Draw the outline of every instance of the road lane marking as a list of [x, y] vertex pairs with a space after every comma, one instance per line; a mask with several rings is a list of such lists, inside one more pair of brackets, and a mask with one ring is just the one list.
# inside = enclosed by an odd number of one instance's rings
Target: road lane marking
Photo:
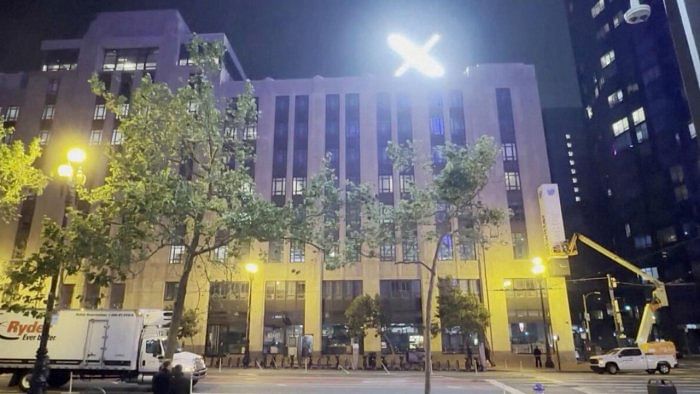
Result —
[[510, 394], [525, 394], [525, 393], [517, 389], [502, 383], [496, 380], [490, 379], [485, 379], [484, 381], [492, 385], [501, 389]]

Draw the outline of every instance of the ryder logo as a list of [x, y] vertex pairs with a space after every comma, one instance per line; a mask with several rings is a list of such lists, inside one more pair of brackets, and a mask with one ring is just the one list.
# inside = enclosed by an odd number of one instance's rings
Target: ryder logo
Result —
[[42, 326], [38, 320], [30, 323], [23, 323], [17, 320], [12, 320], [8, 322], [0, 322], [0, 339], [7, 340], [30, 339], [26, 334], [40, 334], [42, 330]]

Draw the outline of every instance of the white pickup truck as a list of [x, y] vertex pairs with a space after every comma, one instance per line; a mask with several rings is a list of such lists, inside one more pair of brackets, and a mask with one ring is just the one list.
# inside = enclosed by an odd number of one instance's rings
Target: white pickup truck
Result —
[[620, 371], [639, 371], [643, 370], [652, 375], [657, 371], [662, 374], [669, 374], [671, 369], [678, 366], [676, 357], [672, 354], [662, 354], [644, 353], [639, 347], [626, 347], [622, 348], [615, 348], [602, 355], [596, 356], [590, 358], [590, 368], [597, 373], [602, 373], [607, 372], [614, 375]]

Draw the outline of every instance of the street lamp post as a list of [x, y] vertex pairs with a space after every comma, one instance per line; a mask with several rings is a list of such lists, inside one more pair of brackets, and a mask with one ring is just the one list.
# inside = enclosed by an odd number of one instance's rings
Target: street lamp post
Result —
[[[30, 382], [29, 394], [42, 394], [46, 392], [47, 383], [50, 370], [49, 365], [49, 359], [47, 347], [50, 334], [51, 319], [54, 309], [58, 284], [61, 274], [63, 262], [58, 260], [58, 265], [51, 277], [49, 292], [47, 297], [45, 314], [42, 328], [40, 336], [40, 342], [36, 354], [36, 358]], [[66, 209], [75, 207], [75, 186], [84, 184], [85, 178], [81, 166], [85, 159], [85, 152], [79, 148], [74, 148], [69, 151], [67, 156], [69, 163], [58, 166], [58, 175], [66, 180], [68, 185], [68, 195], [66, 201]], [[66, 227], [68, 223], [66, 210], [64, 210], [62, 221], [62, 228]]]
[[257, 264], [253, 263], [249, 263], [244, 266], [246, 270], [249, 274], [249, 282], [248, 305], [247, 313], [246, 336], [244, 358], [244, 365], [247, 367], [250, 361], [250, 334], [251, 318], [252, 296], [252, 288], [254, 276], [258, 269]]
[[543, 289], [544, 285], [543, 281], [544, 281], [543, 275], [545, 272], [545, 267], [542, 258], [536, 257], [532, 259], [533, 266], [532, 267], [532, 273], [539, 276], [539, 293], [544, 331], [546, 353], [545, 368], [554, 368], [551, 351], [549, 337], [549, 332], [545, 307]]
[[591, 342], [590, 316], [588, 311], [587, 304], [587, 300], [588, 296], [593, 295], [598, 295], [602, 294], [598, 291], [590, 292], [582, 295], [584, 312], [584, 323], [586, 334], [586, 342], [590, 344]]

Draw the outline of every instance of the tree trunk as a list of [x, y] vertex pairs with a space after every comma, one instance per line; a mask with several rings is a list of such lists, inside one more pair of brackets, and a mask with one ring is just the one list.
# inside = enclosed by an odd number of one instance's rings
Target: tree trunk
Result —
[[435, 281], [439, 249], [445, 234], [439, 237], [429, 272], [429, 284], [426, 303], [424, 322], [424, 329], [425, 367], [425, 375], [424, 394], [431, 394], [431, 380], [432, 366], [431, 343], [432, 304], [433, 293]]
[[179, 283], [177, 294], [173, 310], [173, 314], [171, 324], [168, 332], [165, 359], [171, 360], [178, 346], [178, 335], [184, 309], [184, 304], [189, 276], [194, 264], [195, 256], [190, 252], [188, 252], [184, 263], [183, 270]]

